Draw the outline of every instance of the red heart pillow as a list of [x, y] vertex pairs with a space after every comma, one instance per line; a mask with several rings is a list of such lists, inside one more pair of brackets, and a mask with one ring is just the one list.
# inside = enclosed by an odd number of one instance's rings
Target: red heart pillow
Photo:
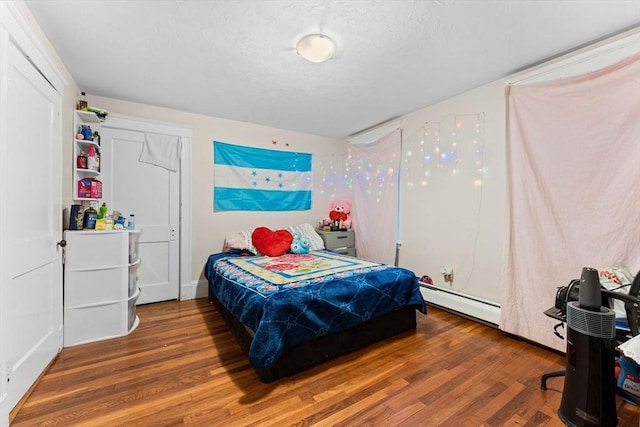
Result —
[[271, 257], [283, 255], [288, 252], [293, 241], [293, 236], [288, 230], [281, 230], [273, 231], [265, 227], [257, 227], [252, 234], [252, 243], [260, 253]]

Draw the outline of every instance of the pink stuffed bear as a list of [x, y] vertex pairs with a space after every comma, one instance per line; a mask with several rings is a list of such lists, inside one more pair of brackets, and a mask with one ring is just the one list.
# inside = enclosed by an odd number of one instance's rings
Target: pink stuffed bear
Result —
[[351, 227], [351, 219], [350, 215], [351, 209], [351, 200], [336, 200], [331, 202], [331, 209], [329, 217], [332, 222], [339, 222], [339, 229], [347, 229]]

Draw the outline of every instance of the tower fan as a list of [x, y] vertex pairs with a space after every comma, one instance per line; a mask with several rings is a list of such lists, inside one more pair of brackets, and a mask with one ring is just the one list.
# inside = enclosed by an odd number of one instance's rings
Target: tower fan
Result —
[[602, 301], [598, 271], [592, 268], [585, 267], [582, 271], [580, 282], [579, 301], [567, 303], [567, 335], [566, 374], [561, 403], [558, 413], [561, 420], [568, 426], [591, 427], [617, 427], [617, 417], [615, 397], [616, 391], [616, 384], [614, 372], [615, 350], [615, 311], [602, 306]]

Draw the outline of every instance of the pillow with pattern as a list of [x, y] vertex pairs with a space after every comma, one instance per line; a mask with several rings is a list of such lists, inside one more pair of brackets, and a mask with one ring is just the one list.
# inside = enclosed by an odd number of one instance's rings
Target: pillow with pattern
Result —
[[306, 237], [310, 244], [309, 247], [309, 251], [325, 249], [324, 242], [318, 233], [317, 233], [312, 225], [308, 223], [284, 227], [292, 234], [299, 233], [304, 237]]
[[222, 253], [228, 251], [232, 249], [236, 249], [247, 250], [257, 255], [259, 255], [257, 248], [253, 245], [252, 240], [252, 230], [243, 230], [231, 233], [225, 237]]

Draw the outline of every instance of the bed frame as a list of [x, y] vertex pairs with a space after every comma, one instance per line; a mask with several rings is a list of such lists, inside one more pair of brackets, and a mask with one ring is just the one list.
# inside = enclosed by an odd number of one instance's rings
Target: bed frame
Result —
[[[313, 340], [298, 345], [286, 351], [283, 355], [275, 364], [265, 368], [258, 368], [252, 365], [259, 379], [266, 384], [294, 374], [326, 361], [367, 346], [373, 343], [416, 328], [416, 307], [408, 306], [383, 315], [361, 324], [342, 331], [319, 337]], [[252, 340], [252, 336], [248, 329], [219, 302], [209, 286], [209, 300], [219, 312], [244, 353], [248, 356]]]

